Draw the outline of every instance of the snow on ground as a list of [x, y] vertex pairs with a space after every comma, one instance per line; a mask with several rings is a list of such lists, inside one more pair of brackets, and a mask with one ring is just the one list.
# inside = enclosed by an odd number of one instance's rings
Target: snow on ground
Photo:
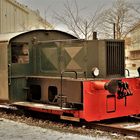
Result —
[[59, 132], [49, 129], [39, 128], [41, 127], [30, 126], [26, 124], [12, 121], [11, 120], [7, 120], [2, 118], [0, 118], [0, 140], [111, 140], [110, 138], [105, 136], [104, 138], [103, 136], [97, 137], [86, 136], [75, 134], [67, 133], [63, 133]]

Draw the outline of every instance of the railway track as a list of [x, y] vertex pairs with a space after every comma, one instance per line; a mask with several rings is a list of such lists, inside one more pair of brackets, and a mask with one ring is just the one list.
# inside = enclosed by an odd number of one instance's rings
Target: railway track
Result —
[[121, 134], [125, 136], [131, 136], [140, 137], [140, 121], [139, 123], [131, 122], [118, 122], [116, 123], [109, 124], [103, 123], [96, 123], [88, 124], [87, 128], [88, 127], [94, 129], [96, 129], [109, 132]]
[[[88, 129], [99, 130], [107, 132], [115, 133], [124, 135], [125, 136], [131, 136], [140, 137], [140, 118], [138, 117], [130, 116], [132, 117], [127, 117], [116, 119], [109, 120], [98, 122], [94, 122], [90, 123], [84, 122], [79, 123], [77, 122], [64, 121], [56, 119], [56, 120], [50, 117], [51, 119], [51, 121], [53, 121], [55, 120], [55, 123], [59, 122], [60, 123], [66, 123], [66, 126], [70, 124], [71, 124], [75, 127], [80, 127], [84, 129]], [[19, 110], [15, 107], [8, 105], [10, 106], [4, 105], [0, 105], [0, 112], [6, 112], [8, 114], [12, 114], [12, 113], [18, 116], [23, 115], [24, 113], [23, 111]], [[35, 114], [32, 113], [30, 116], [31, 117], [39, 119], [45, 119], [43, 115], [43, 117], [39, 115]]]

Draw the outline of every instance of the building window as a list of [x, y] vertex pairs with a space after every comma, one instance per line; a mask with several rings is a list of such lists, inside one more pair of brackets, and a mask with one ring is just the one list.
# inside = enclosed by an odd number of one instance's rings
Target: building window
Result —
[[14, 43], [11, 45], [12, 59], [12, 63], [19, 63], [24, 64], [29, 63], [29, 50], [28, 43]]

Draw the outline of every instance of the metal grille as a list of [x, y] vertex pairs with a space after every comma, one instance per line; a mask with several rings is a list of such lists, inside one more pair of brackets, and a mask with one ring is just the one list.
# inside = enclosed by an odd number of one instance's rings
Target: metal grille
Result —
[[107, 41], [106, 44], [106, 52], [107, 60], [106, 58], [107, 62], [107, 73], [108, 77], [110, 75], [119, 75], [124, 76], [124, 64], [125, 66], [124, 61], [125, 61], [124, 58], [125, 60], [124, 53], [124, 41]]

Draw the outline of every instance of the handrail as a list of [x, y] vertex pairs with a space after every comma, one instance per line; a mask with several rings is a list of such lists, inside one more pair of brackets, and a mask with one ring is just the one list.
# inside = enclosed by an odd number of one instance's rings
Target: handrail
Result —
[[137, 70], [140, 78], [140, 67], [137, 68]]
[[63, 74], [66, 73], [75, 73], [75, 77], [77, 80], [77, 72], [75, 71], [62, 71], [61, 74], [61, 87], [60, 100], [60, 106], [62, 110], [62, 97], [63, 93], [62, 95], [63, 89], [62, 91], [63, 78]]
[[128, 69], [124, 69], [128, 72], [128, 76], [130, 76], [130, 71]]
[[62, 71], [61, 74], [61, 78], [62, 78], [64, 73], [75, 73], [75, 77], [77, 80], [77, 75], [78, 75], [76, 71], [72, 70], [73, 71], [68, 70], [70, 71]]
[[8, 64], [8, 85], [11, 85], [11, 74], [12, 76], [11, 69], [11, 64]]

